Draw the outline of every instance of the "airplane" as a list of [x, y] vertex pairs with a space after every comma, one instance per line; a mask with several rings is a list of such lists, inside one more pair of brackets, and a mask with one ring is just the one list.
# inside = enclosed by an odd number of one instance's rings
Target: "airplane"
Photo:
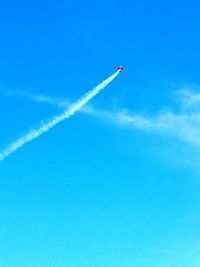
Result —
[[124, 69], [124, 67], [122, 66], [118, 66], [118, 70], [120, 70], [120, 71]]

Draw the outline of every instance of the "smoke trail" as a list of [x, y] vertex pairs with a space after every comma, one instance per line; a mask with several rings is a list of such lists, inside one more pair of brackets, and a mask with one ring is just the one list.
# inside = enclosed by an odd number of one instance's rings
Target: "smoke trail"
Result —
[[12, 143], [0, 153], [0, 161], [4, 160], [8, 156], [16, 151], [27, 143], [38, 137], [49, 130], [56, 125], [62, 121], [70, 117], [71, 116], [80, 109], [87, 103], [103, 89], [119, 74], [120, 70], [116, 72], [86, 94], [82, 97], [75, 103], [70, 106], [69, 108], [59, 115], [56, 116], [46, 123], [38, 128], [34, 130], [29, 131], [29, 132], [17, 140]]

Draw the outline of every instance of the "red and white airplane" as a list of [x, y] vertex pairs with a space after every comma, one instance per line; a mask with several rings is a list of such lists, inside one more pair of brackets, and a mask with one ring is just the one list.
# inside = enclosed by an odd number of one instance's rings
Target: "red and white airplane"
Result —
[[118, 70], [122, 71], [124, 68], [123, 66], [118, 66]]

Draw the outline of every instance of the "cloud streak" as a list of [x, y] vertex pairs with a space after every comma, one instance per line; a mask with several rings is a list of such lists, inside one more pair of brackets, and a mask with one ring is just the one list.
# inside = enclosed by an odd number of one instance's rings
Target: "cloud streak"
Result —
[[[195, 92], [190, 89], [182, 89], [175, 92], [176, 97], [174, 100], [178, 101], [178, 111], [174, 112], [172, 108], [168, 107], [167, 111], [162, 109], [158, 110], [156, 114], [152, 115], [146, 115], [138, 113], [133, 113], [127, 109], [117, 110], [113, 111], [94, 108], [92, 105], [86, 105], [78, 111], [94, 117], [101, 120], [114, 124], [120, 127], [133, 129], [137, 129], [147, 133], [159, 134], [159, 135], [167, 137], [172, 137], [182, 141], [186, 143], [194, 145], [198, 147], [200, 146], [200, 94]], [[66, 99], [60, 99], [43, 95], [34, 95], [30, 93], [26, 93], [24, 96], [28, 97], [35, 101], [39, 103], [44, 103], [54, 105], [61, 108], [70, 106], [70, 101]]]
[[[162, 108], [155, 114], [152, 116], [145, 115], [138, 113], [133, 113], [126, 109], [114, 111], [104, 110], [97, 109], [91, 106], [86, 106], [79, 111], [89, 115], [105, 121], [108, 121], [122, 127], [134, 128], [151, 133], [174, 137], [185, 142], [195, 145], [200, 146], [200, 94], [196, 93], [191, 90], [187, 89], [182, 89], [175, 92], [178, 97], [179, 108], [178, 106], [179, 111], [177, 112], [172, 111], [168, 106], [168, 111], [163, 111]], [[70, 101], [63, 99], [58, 99], [50, 97], [45, 96], [41, 97], [36, 96], [31, 98], [38, 102], [51, 104], [56, 105], [59, 107], [63, 107], [65, 105], [69, 105]]]

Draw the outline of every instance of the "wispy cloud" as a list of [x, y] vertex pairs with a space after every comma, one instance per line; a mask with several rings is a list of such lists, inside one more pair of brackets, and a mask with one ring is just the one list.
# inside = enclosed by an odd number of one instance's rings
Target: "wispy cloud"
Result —
[[[195, 145], [200, 146], [200, 94], [195, 92], [190, 89], [181, 89], [176, 91], [176, 97], [173, 101], [178, 100], [178, 105], [177, 110], [179, 111], [174, 112], [172, 108], [169, 107], [163, 111], [162, 107], [158, 110], [156, 114], [152, 115], [146, 115], [139, 113], [132, 113], [129, 109], [115, 110], [108, 110], [98, 109], [92, 106], [87, 105], [79, 111], [89, 115], [105, 121], [109, 121], [109, 122], [122, 127], [136, 128], [150, 133], [154, 133], [167, 136], [173, 137], [188, 143]], [[44, 95], [36, 95], [31, 93], [17, 92], [15, 90], [15, 94], [21, 95], [29, 98], [39, 103], [44, 103], [54, 105], [61, 108], [66, 108], [71, 104], [69, 100], [64, 98], [57, 98]]]
[[98, 110], [92, 107], [83, 111], [91, 115], [102, 119], [107, 120], [120, 126], [132, 128], [136, 128], [150, 133], [154, 133], [167, 136], [174, 137], [182, 141], [198, 146], [200, 146], [200, 94], [195, 93], [191, 90], [187, 89], [187, 95], [185, 90], [178, 90], [177, 92], [179, 96], [179, 106], [175, 109], [179, 111], [173, 111], [173, 108], [168, 107], [167, 110], [162, 108], [159, 109], [156, 114], [152, 115], [146, 115], [139, 113], [132, 113], [130, 110], [126, 109], [114, 111]]
[[[200, 109], [200, 93], [194, 91], [187, 87], [177, 91], [176, 93], [179, 101], [180, 101], [181, 107], [185, 110], [187, 110], [192, 109], [192, 110], [196, 109]], [[198, 91], [200, 88], [197, 88]]]
[[176, 114], [172, 112], [165, 113], [159, 113], [152, 117], [147, 117], [140, 115], [129, 114], [119, 113], [118, 116], [119, 122], [128, 126], [136, 127], [143, 130], [153, 131], [158, 133], [172, 136], [173, 135], [181, 140], [189, 142], [196, 145], [200, 145], [200, 113], [186, 114]]
[[63, 108], [67, 108], [70, 103], [68, 99], [60, 98], [53, 97], [42, 94], [36, 94], [29, 92], [18, 90], [10, 90], [8, 89], [4, 91], [5, 94], [9, 96], [14, 96], [24, 98], [28, 98], [36, 102], [41, 103], [49, 104]]

